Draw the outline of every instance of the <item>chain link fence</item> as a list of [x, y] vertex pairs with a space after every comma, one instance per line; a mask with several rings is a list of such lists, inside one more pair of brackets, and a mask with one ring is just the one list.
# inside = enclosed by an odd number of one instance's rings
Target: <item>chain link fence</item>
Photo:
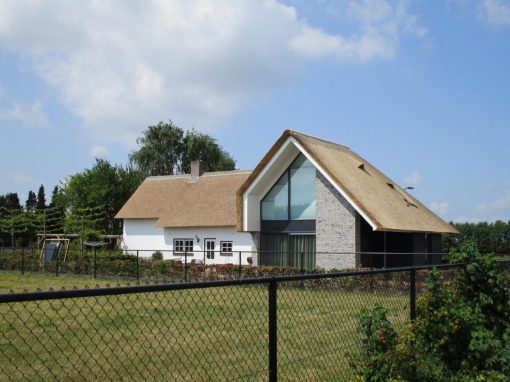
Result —
[[[409, 268], [265, 278], [75, 290], [0, 295], [0, 380], [13, 381], [84, 380], [247, 381], [336, 381], [351, 380], [355, 377], [348, 364], [348, 355], [358, 349], [361, 337], [357, 330], [357, 317], [362, 309], [383, 306], [388, 310], [390, 320], [400, 328], [413, 315], [416, 296], [425, 288], [429, 267]], [[445, 277], [455, 278], [455, 266], [439, 266]]]

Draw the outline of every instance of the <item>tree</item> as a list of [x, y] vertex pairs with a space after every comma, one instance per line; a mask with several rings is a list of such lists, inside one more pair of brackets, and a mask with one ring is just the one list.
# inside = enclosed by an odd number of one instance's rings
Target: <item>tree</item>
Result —
[[17, 210], [21, 209], [22, 207], [21, 208], [19, 197], [17, 193], [8, 193], [4, 195], [5, 202], [4, 207], [8, 209]]
[[140, 173], [131, 167], [124, 167], [110, 164], [106, 159], [96, 159], [96, 163], [92, 168], [76, 174], [71, 177], [64, 190], [71, 216], [70, 220], [78, 223], [86, 215], [88, 220], [96, 223], [90, 228], [113, 234], [120, 233], [121, 223], [114, 218], [116, 214], [141, 183], [142, 177]]
[[211, 136], [193, 130], [185, 132], [170, 121], [167, 123], [160, 122], [155, 126], [149, 126], [141, 138], [137, 139], [140, 148], [129, 155], [130, 162], [146, 176], [167, 175], [178, 173], [189, 173], [192, 160], [204, 160], [211, 171], [231, 170], [235, 169], [235, 162], [230, 155], [221, 148]]
[[26, 201], [25, 206], [26, 210], [32, 212], [36, 209], [37, 202], [37, 198], [35, 193], [34, 192], [30, 190], [28, 194], [28, 197]]
[[474, 240], [481, 253], [510, 254], [510, 221], [504, 222], [499, 220], [493, 223], [484, 222], [472, 223], [451, 223], [459, 232], [459, 234], [449, 234], [443, 235], [443, 251], [446, 253], [453, 249], [459, 249], [464, 242], [468, 240]]
[[64, 189], [56, 185], [53, 189], [51, 199], [48, 210], [46, 211], [47, 219], [47, 227], [49, 231], [61, 232], [65, 232], [65, 215], [67, 207], [67, 202], [65, 194]]
[[42, 210], [46, 208], [46, 202], [44, 186], [41, 184], [38, 191], [37, 198], [37, 202], [36, 207], [37, 209]]
[[50, 204], [49, 203], [49, 208], [55, 208], [58, 203], [60, 197], [63, 196], [63, 190], [58, 186], [54, 186], [52, 193]]
[[184, 148], [180, 166], [181, 173], [189, 173], [191, 170], [191, 161], [196, 160], [201, 160], [207, 163], [209, 171], [226, 171], [235, 169], [235, 162], [231, 156], [221, 148], [211, 136], [200, 133], [192, 129], [193, 130], [187, 132], [183, 140], [185, 149]]
[[176, 126], [170, 121], [167, 123], [160, 122], [155, 126], [149, 126], [147, 130], [143, 133], [143, 136], [137, 139], [137, 143], [141, 146], [138, 150], [129, 155], [129, 161], [133, 164], [146, 176], [165, 175], [174, 174], [179, 162], [183, 149], [182, 142], [184, 135], [183, 130]]

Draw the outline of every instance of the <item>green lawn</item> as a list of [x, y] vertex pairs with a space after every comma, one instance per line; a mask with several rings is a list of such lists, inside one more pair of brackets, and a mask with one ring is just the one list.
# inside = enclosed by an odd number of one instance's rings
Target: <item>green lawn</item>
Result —
[[[0, 304], [0, 311], [0, 380], [70, 380], [112, 380], [221, 381], [228, 380], [267, 381], [267, 287], [262, 286], [227, 287], [35, 302]], [[293, 285], [279, 285], [278, 296], [278, 344], [279, 380], [284, 381], [333, 381], [352, 380], [353, 376], [346, 362], [345, 353], [355, 350], [359, 341], [356, 316], [363, 307], [384, 306], [389, 310], [392, 321], [403, 324], [408, 315], [408, 294], [404, 292], [354, 292], [335, 286], [322, 287]], [[104, 285], [111, 282], [73, 277], [23, 276], [0, 274], [0, 287], [2, 291], [11, 289], [16, 291], [42, 289], [92, 285]]]
[[[47, 291], [51, 288], [55, 290], [62, 289], [82, 289], [86, 287], [92, 288], [97, 286], [101, 287], [118, 285], [123, 286], [127, 285], [126, 280], [111, 280], [97, 279], [87, 276], [63, 276], [61, 275], [57, 277], [52, 274], [30, 274], [22, 275], [19, 273], [0, 272], [0, 294], [4, 293], [19, 292], [33, 292], [38, 290]], [[137, 285], [135, 282], [130, 285]]]

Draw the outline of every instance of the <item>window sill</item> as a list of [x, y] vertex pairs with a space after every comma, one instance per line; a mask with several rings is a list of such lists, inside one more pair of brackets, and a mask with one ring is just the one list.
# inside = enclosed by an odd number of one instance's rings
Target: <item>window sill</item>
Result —
[[233, 252], [223, 252], [219, 254], [221, 255], [219, 256], [233, 256]]

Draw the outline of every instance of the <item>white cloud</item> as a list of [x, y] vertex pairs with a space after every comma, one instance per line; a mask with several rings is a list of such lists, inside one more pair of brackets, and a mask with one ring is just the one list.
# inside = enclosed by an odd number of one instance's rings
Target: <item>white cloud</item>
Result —
[[14, 103], [9, 107], [0, 108], [0, 120], [7, 121], [17, 121], [30, 126], [42, 126], [47, 124], [47, 120], [43, 110], [42, 104], [39, 102], [35, 102], [29, 105], [23, 105], [18, 103]]
[[449, 204], [446, 202], [432, 202], [430, 205], [431, 210], [440, 215], [444, 215], [448, 213], [450, 208], [449, 209]]
[[495, 212], [500, 212], [506, 210], [510, 210], [510, 190], [507, 190], [505, 194], [493, 201], [481, 203], [474, 209], [478, 212], [490, 213]]
[[476, 223], [484, 221], [486, 221], [487, 220], [479, 217], [467, 216], [460, 215], [462, 216], [458, 216], [451, 220], [455, 223]]
[[340, 61], [360, 62], [394, 57], [401, 33], [425, 34], [426, 30], [418, 25], [416, 16], [409, 13], [404, 1], [348, 1], [344, 11], [357, 27], [349, 35], [333, 35], [313, 26], [298, 16], [296, 9], [273, 0], [199, 0], [127, 2], [120, 0], [80, 2], [30, 0], [0, 1], [0, 46], [30, 58], [37, 73], [56, 90], [62, 102], [101, 140], [120, 141], [132, 145], [135, 139], [148, 124], [170, 118], [183, 127], [211, 128], [258, 97], [278, 88], [288, 86], [296, 78], [307, 59], [331, 57]]
[[21, 171], [17, 171], [11, 175], [11, 180], [17, 183], [26, 183], [31, 184], [35, 183], [35, 179], [32, 176]]
[[416, 171], [412, 171], [409, 175], [405, 177], [403, 183], [404, 187], [408, 186], [412, 186], [413, 187], [422, 185], [424, 182], [423, 176], [418, 172]]
[[383, 58], [387, 59], [393, 57], [395, 52], [395, 46], [391, 41], [378, 34], [368, 34], [348, 39], [338, 35], [332, 36], [316, 28], [305, 27], [300, 35], [295, 38], [292, 43], [292, 47], [298, 52], [310, 57], [317, 58], [322, 58], [330, 56], [341, 61], [354, 61], [365, 62], [374, 58]]
[[100, 145], [96, 145], [91, 148], [89, 153], [90, 153], [91, 156], [95, 158], [102, 158], [106, 157], [109, 153], [108, 147]]
[[303, 55], [315, 58], [332, 57], [340, 61], [363, 62], [377, 58], [388, 59], [394, 57], [400, 34], [405, 31], [422, 37], [427, 34], [427, 29], [418, 24], [417, 16], [409, 13], [407, 7], [407, 3], [403, 1], [392, 3], [382, 0], [363, 0], [361, 1], [348, 1], [346, 10], [347, 16], [361, 25], [359, 31], [351, 36], [331, 35], [326, 33], [320, 29], [303, 24], [302, 33], [293, 38], [292, 47]]
[[510, 26], [510, 2], [506, 1], [496, 0], [484, 0], [481, 6], [480, 11], [480, 17], [487, 23], [492, 26]]

